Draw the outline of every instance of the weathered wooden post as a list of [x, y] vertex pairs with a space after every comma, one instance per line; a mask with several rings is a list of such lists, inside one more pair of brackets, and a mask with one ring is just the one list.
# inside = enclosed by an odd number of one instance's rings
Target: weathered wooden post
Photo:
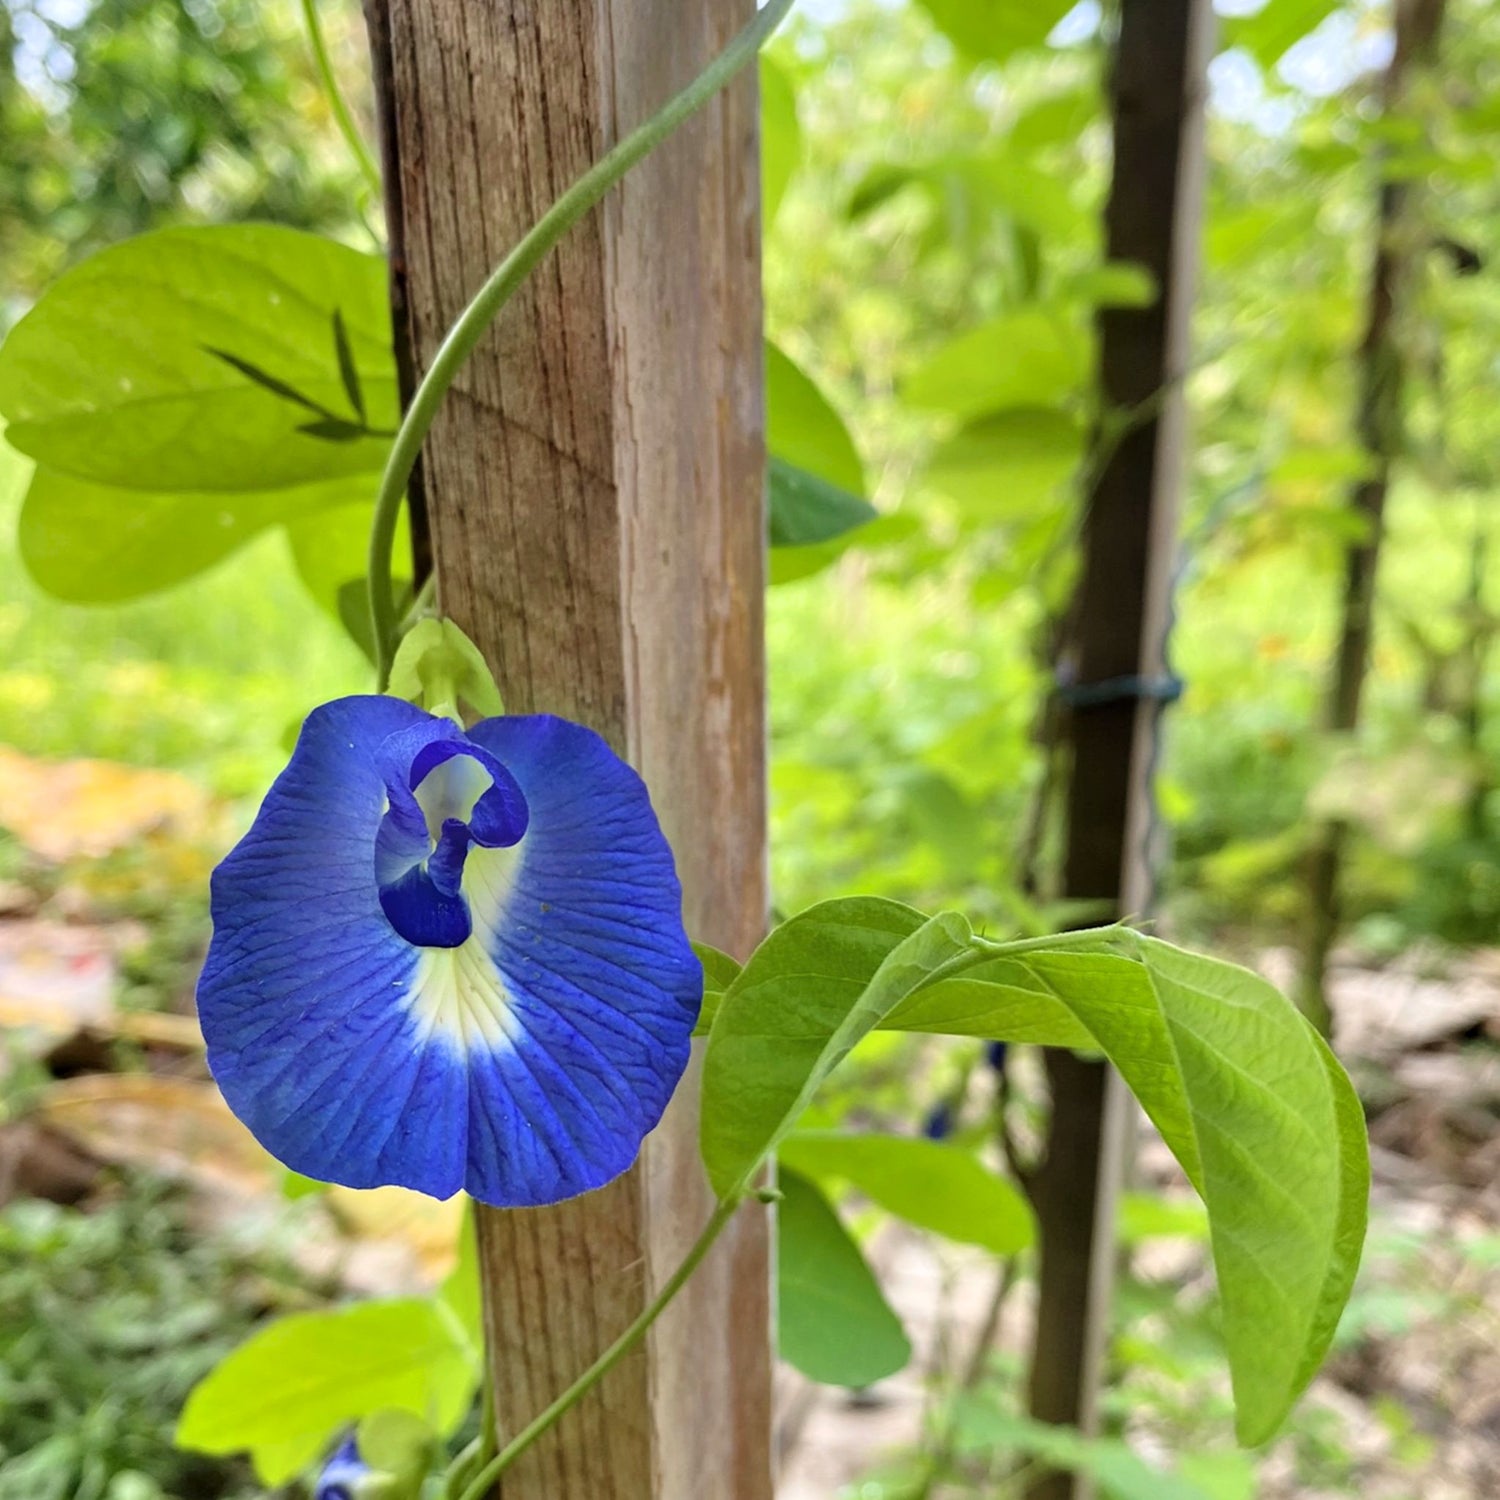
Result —
[[[766, 924], [763, 643], [763, 417], [755, 90], [752, 70], [624, 181], [541, 265], [490, 332], [454, 387], [431, 434], [420, 471], [419, 548], [429, 545], [441, 606], [486, 652], [511, 712], [556, 711], [595, 727], [645, 775], [678, 858], [690, 933], [743, 957]], [[408, 371], [421, 375], [447, 328], [492, 267], [576, 176], [698, 72], [753, 13], [752, 0], [367, 0], [383, 127], [398, 342]], [[769, 1234], [765, 1210], [750, 1204], [646, 1343], [506, 1475], [505, 1500], [770, 1500]], [[609, 1189], [549, 1210], [480, 1213], [480, 1247], [495, 1407], [502, 1436], [531, 1419], [627, 1325], [690, 1244], [712, 1209], [697, 1156], [692, 1074], [634, 1170]]]
[[[1070, 752], [1063, 885], [1065, 895], [1107, 905], [1119, 916], [1143, 915], [1151, 896], [1152, 747], [1166, 687], [1164, 650], [1183, 463], [1188, 332], [1196, 275], [1203, 161], [1203, 107], [1213, 19], [1210, 0], [1123, 0], [1111, 90], [1115, 160], [1106, 218], [1108, 258], [1146, 266], [1161, 292], [1151, 307], [1102, 309], [1099, 318], [1104, 460], [1086, 500], [1081, 578], [1062, 652], [1063, 734]], [[1044, 1420], [1092, 1429], [1113, 1277], [1116, 1189], [1122, 1168], [1129, 1096], [1108, 1065], [1060, 1052], [1047, 1054], [1053, 1111], [1046, 1152], [1033, 1184], [1041, 1241], [1037, 1333], [1030, 1377], [1030, 1412]], [[1030, 1500], [1072, 1500], [1087, 1489], [1074, 1475], [1054, 1472], [1029, 1486]]]

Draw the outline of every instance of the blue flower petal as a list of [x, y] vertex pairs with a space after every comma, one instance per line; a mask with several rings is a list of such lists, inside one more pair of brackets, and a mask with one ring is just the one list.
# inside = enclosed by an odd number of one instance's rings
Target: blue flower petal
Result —
[[[701, 971], [683, 932], [674, 864], [640, 779], [591, 731], [550, 716], [490, 719], [464, 732], [395, 699], [347, 698], [315, 711], [250, 831], [213, 877], [214, 937], [198, 993], [210, 1064], [230, 1104], [271, 1151], [300, 1173], [353, 1186], [399, 1183], [442, 1197], [461, 1189], [502, 1207], [550, 1203], [603, 1184], [628, 1167], [665, 1107], [684, 1067], [701, 994]], [[429, 941], [410, 940], [438, 899], [455, 902], [467, 930], [434, 928]]]
[[367, 1481], [372, 1478], [373, 1472], [360, 1456], [356, 1437], [352, 1434], [346, 1438], [329, 1458], [319, 1474], [315, 1484], [313, 1500], [353, 1500], [368, 1488]]

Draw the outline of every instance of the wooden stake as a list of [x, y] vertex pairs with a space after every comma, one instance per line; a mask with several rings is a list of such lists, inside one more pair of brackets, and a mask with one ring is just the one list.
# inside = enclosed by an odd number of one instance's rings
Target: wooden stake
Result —
[[[1411, 185], [1399, 177], [1386, 177], [1380, 187], [1364, 330], [1356, 358], [1360, 394], [1355, 426], [1370, 468], [1349, 493], [1350, 510], [1364, 522], [1363, 535], [1346, 550], [1340, 634], [1327, 691], [1325, 727], [1332, 734], [1349, 735], [1357, 728], [1374, 631], [1374, 608], [1387, 496], [1400, 443], [1405, 361], [1398, 332], [1408, 291], [1413, 253]], [[1307, 925], [1298, 1004], [1324, 1035], [1331, 1033], [1332, 1018], [1325, 993], [1329, 958], [1341, 924], [1339, 877], [1349, 825], [1341, 819], [1329, 819], [1320, 826], [1307, 863]], [[1381, 116], [1399, 118], [1413, 72], [1435, 60], [1446, 0], [1397, 0], [1394, 18], [1394, 49], [1381, 84]]]
[[[1212, 26], [1211, 0], [1123, 0], [1113, 78], [1114, 172], [1106, 219], [1108, 257], [1148, 267], [1162, 293], [1149, 309], [1103, 309], [1099, 315], [1101, 396], [1106, 424], [1124, 422], [1123, 434], [1104, 443], [1106, 455], [1086, 504], [1081, 578], [1065, 640], [1060, 678], [1078, 690], [1063, 717], [1063, 737], [1071, 753], [1063, 888], [1066, 896], [1098, 902], [1122, 916], [1145, 914], [1152, 895], [1149, 842], [1153, 819], [1151, 779], [1157, 723], [1167, 689], [1164, 650], [1183, 463], [1184, 398], [1190, 313], [1195, 290], [1203, 160], [1203, 99]], [[1113, 1070], [1067, 1053], [1048, 1054], [1053, 1120], [1034, 1190], [1041, 1240], [1037, 1335], [1030, 1376], [1030, 1411], [1042, 1420], [1094, 1430], [1097, 1385], [1107, 1332], [1113, 1274], [1115, 1206], [1129, 1126], [1128, 1097]], [[1081, 1480], [1060, 1473], [1041, 1476], [1027, 1491], [1033, 1500], [1073, 1500], [1087, 1491]]]
[[[744, 957], [766, 925], [763, 603], [763, 409], [754, 70], [637, 170], [551, 254], [501, 317], [452, 391], [425, 450], [420, 479], [441, 606], [486, 651], [511, 712], [554, 711], [596, 727], [645, 775], [678, 858], [690, 932]], [[366, 0], [384, 125], [398, 338], [416, 375], [487, 272], [575, 176], [691, 79], [754, 12], [751, 0], [581, 0], [565, 5], [499, 0]], [[647, 1342], [506, 1475], [504, 1500], [770, 1500], [769, 1230], [764, 1210], [750, 1204]], [[695, 1087], [690, 1076], [636, 1169], [610, 1188], [550, 1210], [479, 1215], [492, 1384], [501, 1437], [528, 1421], [618, 1335], [675, 1266], [712, 1210], [696, 1149]]]

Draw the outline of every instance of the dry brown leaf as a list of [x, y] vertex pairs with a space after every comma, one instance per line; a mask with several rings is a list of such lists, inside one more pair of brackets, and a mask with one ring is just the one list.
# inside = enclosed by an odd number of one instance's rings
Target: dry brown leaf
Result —
[[187, 778], [169, 771], [133, 767], [103, 760], [50, 761], [34, 759], [6, 746], [0, 746], [0, 825], [11, 831], [28, 849], [45, 859], [59, 864], [78, 857], [101, 857], [156, 829], [169, 828], [188, 832], [203, 828], [213, 803], [206, 792]]

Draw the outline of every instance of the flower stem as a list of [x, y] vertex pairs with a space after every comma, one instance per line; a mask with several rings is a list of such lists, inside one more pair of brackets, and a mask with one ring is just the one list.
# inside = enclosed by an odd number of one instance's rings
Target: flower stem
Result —
[[734, 78], [753, 58], [790, 9], [795, 0], [771, 0], [708, 67], [649, 120], [618, 143], [576, 181], [556, 201], [501, 262], [453, 325], [411, 400], [393, 444], [377, 496], [370, 543], [369, 593], [379, 689], [384, 691], [393, 657], [397, 622], [391, 578], [392, 551], [400, 502], [424, 441], [446, 393], [482, 335], [517, 288], [564, 234], [632, 168]]
[[692, 1275], [730, 1221], [742, 1199], [734, 1195], [721, 1201], [694, 1245], [654, 1299], [602, 1355], [579, 1378], [515, 1436], [473, 1477], [460, 1500], [484, 1500], [497, 1480], [527, 1449], [598, 1384], [640, 1341]]
[[351, 150], [368, 187], [378, 200], [382, 192], [381, 176], [368, 146], [337, 81], [317, 10], [317, 0], [302, 0], [302, 11], [316, 67], [336, 122]]

